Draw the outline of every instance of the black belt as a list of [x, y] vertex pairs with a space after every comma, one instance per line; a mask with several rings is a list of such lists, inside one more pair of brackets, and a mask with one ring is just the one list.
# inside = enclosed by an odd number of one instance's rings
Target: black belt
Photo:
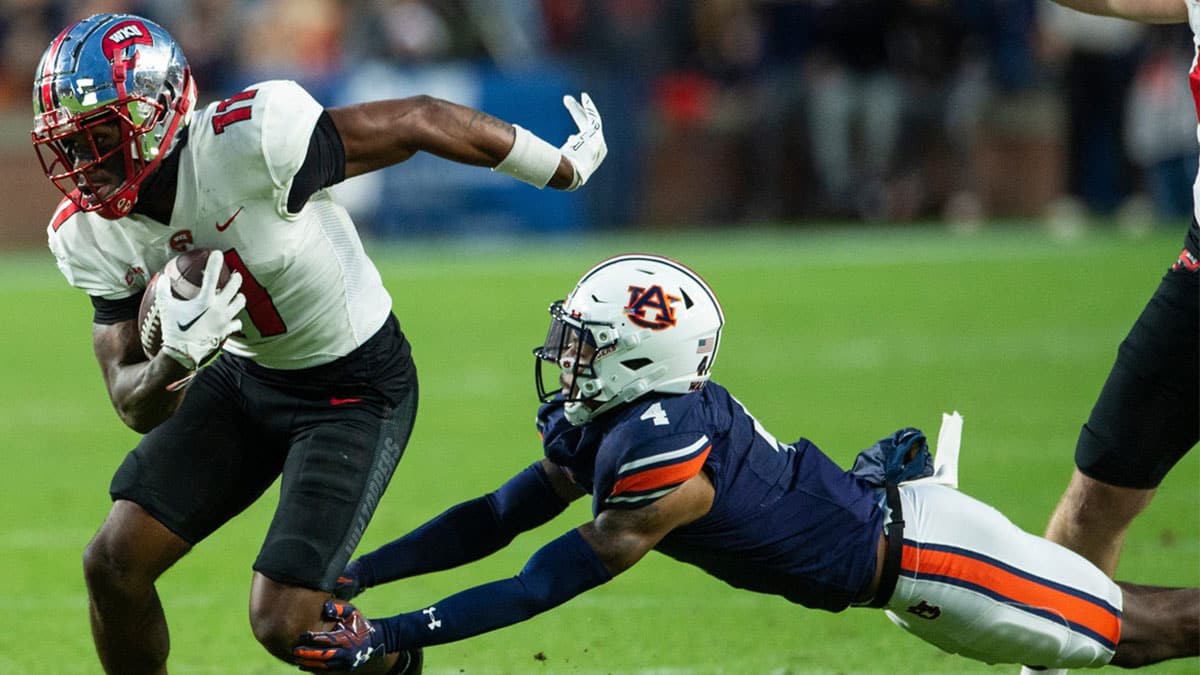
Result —
[[902, 555], [904, 522], [898, 488], [894, 482], [888, 481], [885, 486], [886, 494], [886, 502], [891, 512], [891, 520], [885, 525], [886, 539], [887, 543], [879, 585], [874, 596], [867, 606], [874, 608], [881, 608], [886, 606], [894, 592], [899, 577]]

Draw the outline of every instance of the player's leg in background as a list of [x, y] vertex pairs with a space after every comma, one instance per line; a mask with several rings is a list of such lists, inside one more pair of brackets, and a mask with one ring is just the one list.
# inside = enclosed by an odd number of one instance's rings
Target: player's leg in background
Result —
[[[1169, 659], [1200, 656], [1200, 588], [1171, 588], [1146, 586], [1117, 581], [1122, 593], [1121, 635], [1110, 664], [1127, 668], [1137, 668]], [[1020, 675], [1066, 675], [1067, 669], [1038, 670], [1026, 667], [1021, 670]]]
[[132, 501], [116, 500], [99, 532], [89, 544], [84, 555], [84, 569], [89, 599], [89, 612], [93, 637], [99, 658], [106, 672], [126, 674], [165, 674], [169, 643], [167, 623], [155, 586], [156, 578], [191, 549], [189, 544], [173, 533]]
[[1117, 351], [1117, 357], [1078, 440], [1075, 454], [1076, 470], [1049, 523], [1045, 537], [1083, 555], [1111, 577], [1115, 574], [1122, 545], [1131, 522], [1149, 504], [1157, 487], [1169, 471], [1200, 439], [1200, 387], [1200, 275], [1185, 268], [1168, 271]]
[[1134, 519], [1150, 502], [1156, 490], [1118, 487], [1086, 476], [1076, 468], [1065, 492], [1051, 517], [1045, 537], [1080, 554], [1112, 577], [1115, 573], [1127, 530]]
[[1123, 593], [1123, 611], [1121, 625], [1121, 636], [1111, 664], [1127, 668], [1136, 668], [1168, 659], [1200, 656], [1200, 588], [1169, 588], [1140, 585], [1117, 581]]

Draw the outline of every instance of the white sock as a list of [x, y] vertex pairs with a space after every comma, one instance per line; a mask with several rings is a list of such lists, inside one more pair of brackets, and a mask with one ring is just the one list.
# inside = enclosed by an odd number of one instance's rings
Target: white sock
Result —
[[1036, 670], [1023, 665], [1019, 675], [1068, 675], [1068, 669], [1052, 669]]

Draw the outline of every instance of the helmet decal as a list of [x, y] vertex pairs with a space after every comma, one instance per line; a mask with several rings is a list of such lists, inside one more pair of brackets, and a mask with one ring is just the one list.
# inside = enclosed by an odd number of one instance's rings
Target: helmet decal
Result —
[[[115, 63], [117, 53], [132, 45], [138, 44], [153, 45], [154, 41], [149, 31], [140, 19], [130, 19], [116, 24], [102, 37], [102, 52], [109, 61]], [[136, 59], [136, 51], [131, 58]], [[136, 64], [128, 64], [132, 67]]]
[[[660, 285], [656, 285], [646, 288], [632, 285], [628, 287], [629, 301], [625, 308], [630, 320], [640, 326], [654, 330], [663, 330], [676, 325], [675, 312], [671, 304], [680, 302], [681, 297], [665, 293]], [[647, 309], [653, 311], [653, 316], [646, 316]]]

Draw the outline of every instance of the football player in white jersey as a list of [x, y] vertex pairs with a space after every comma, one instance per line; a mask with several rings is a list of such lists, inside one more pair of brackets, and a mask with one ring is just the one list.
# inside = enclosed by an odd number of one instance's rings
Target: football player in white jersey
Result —
[[[293, 81], [263, 82], [195, 111], [196, 88], [183, 53], [164, 28], [134, 15], [100, 14], [70, 25], [52, 41], [35, 72], [33, 142], [47, 176], [65, 195], [48, 228], [49, 244], [68, 283], [90, 295], [94, 308], [93, 345], [112, 403], [123, 423], [146, 435], [118, 469], [109, 488], [114, 505], [84, 555], [92, 630], [100, 662], [109, 673], [164, 673], [168, 654], [167, 624], [155, 587], [156, 579], [196, 544], [257, 499], [281, 475], [281, 499], [253, 568], [249, 615], [254, 634], [270, 653], [288, 661], [299, 634], [332, 626], [321, 619], [322, 607], [361, 537], [407, 443], [417, 407], [417, 377], [389, 297], [348, 216], [324, 188], [350, 177], [404, 161], [419, 151], [501, 172], [539, 187], [573, 190], [585, 183], [607, 154], [599, 114], [587, 95], [563, 101], [580, 130], [559, 147], [485, 113], [426, 96], [325, 109]], [[198, 297], [176, 300], [165, 283], [146, 285], [171, 256], [200, 247], [213, 249]], [[143, 293], [154, 293], [162, 323], [162, 349], [148, 359], [138, 339], [137, 314]], [[422, 654], [364, 655], [372, 672], [420, 672]], [[215, 288], [222, 259], [233, 271], [223, 290]]]
[[[1118, 350], [1117, 358], [1076, 444], [1076, 468], [1047, 528], [1046, 537], [1083, 555], [1112, 577], [1115, 573], [1125, 537], [1132, 520], [1147, 506], [1165, 475], [1200, 439], [1200, 284], [1200, 175], [1193, 186], [1193, 218], [1182, 249]], [[1200, 51], [1200, 0], [1055, 0], [1060, 4], [1087, 13], [1151, 23], [1190, 23]], [[1190, 76], [1197, 114], [1200, 119], [1200, 66], [1194, 56]]]

